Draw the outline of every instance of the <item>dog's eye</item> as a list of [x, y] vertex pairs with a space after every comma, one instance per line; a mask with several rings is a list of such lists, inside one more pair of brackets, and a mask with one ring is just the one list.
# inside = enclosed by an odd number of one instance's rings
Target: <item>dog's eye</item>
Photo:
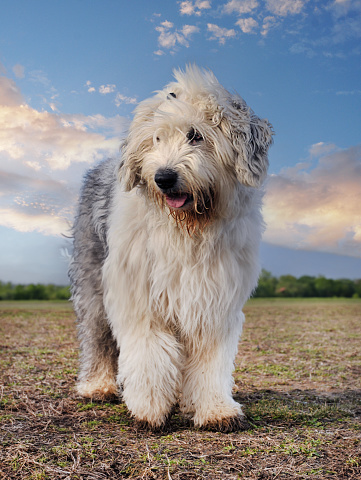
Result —
[[202, 135], [193, 128], [192, 128], [188, 131], [187, 136], [187, 138], [189, 142], [191, 145], [195, 145], [201, 141], [203, 141], [203, 139]]

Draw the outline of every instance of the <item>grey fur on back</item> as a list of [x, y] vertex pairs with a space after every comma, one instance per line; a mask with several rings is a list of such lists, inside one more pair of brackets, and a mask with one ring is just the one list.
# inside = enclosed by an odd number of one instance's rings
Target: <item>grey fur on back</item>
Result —
[[102, 267], [107, 254], [107, 245], [106, 241], [107, 229], [107, 221], [116, 179], [116, 171], [120, 163], [112, 158], [102, 162], [86, 174], [80, 196], [79, 205], [73, 228], [74, 246], [73, 255], [69, 269], [69, 276], [71, 284], [72, 299], [78, 323], [78, 333], [81, 346], [81, 361], [83, 366], [80, 379], [89, 375], [97, 374], [98, 366], [102, 365], [98, 378], [101, 378], [106, 364], [110, 372], [116, 375], [118, 350], [106, 317], [103, 304]]

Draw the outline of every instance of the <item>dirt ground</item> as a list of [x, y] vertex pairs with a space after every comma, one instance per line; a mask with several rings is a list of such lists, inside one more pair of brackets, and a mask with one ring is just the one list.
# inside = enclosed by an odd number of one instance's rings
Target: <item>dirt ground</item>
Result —
[[163, 479], [170, 480], [203, 479], [361, 479], [361, 300], [260, 300], [250, 301], [245, 308], [246, 322], [236, 362], [234, 397], [243, 404], [250, 426], [248, 430], [229, 434], [196, 429], [179, 412], [175, 412], [166, 431], [155, 433], [144, 430], [136, 424], [123, 403], [92, 403], [77, 397], [74, 391], [78, 355], [74, 315], [69, 304], [63, 303], [0, 303], [0, 444], [0, 479]]

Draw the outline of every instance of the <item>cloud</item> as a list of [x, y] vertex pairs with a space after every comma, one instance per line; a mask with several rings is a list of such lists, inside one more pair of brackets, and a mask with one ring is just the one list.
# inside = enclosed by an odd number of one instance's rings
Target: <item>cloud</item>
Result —
[[14, 65], [13, 69], [14, 75], [15, 73], [16, 78], [20, 78], [20, 79], [25, 77], [25, 70], [24, 66], [20, 65], [21, 64], [17, 64], [15, 65]]
[[22, 104], [24, 101], [23, 97], [15, 82], [12, 80], [4, 76], [0, 76], [0, 105], [9, 107]]
[[257, 0], [232, 0], [225, 4], [223, 8], [223, 12], [227, 14], [236, 13], [240, 15], [241, 15], [252, 12], [253, 10], [257, 8], [259, 4]]
[[278, 25], [278, 22], [275, 17], [271, 16], [268, 16], [264, 18], [262, 28], [261, 34], [264, 36], [266, 36], [270, 30], [271, 29]]
[[137, 103], [137, 99], [134, 97], [128, 97], [120, 93], [117, 93], [115, 100], [115, 104], [119, 107], [122, 103], [129, 104], [135, 104]]
[[[355, 55], [359, 56], [360, 52], [358, 47], [349, 47], [348, 41], [361, 38], [361, 0], [334, 0], [323, 7], [317, 10], [318, 16], [318, 23], [323, 26], [319, 30], [321, 35], [308, 38], [305, 36], [293, 45], [290, 49], [291, 53], [303, 53], [310, 57], [320, 54], [328, 58], [344, 58]], [[338, 51], [335, 51], [334, 45], [338, 45]], [[332, 52], [328, 51], [332, 48]], [[346, 45], [343, 49], [344, 43]]]
[[85, 85], [86, 86], [88, 90], [86, 90], [90, 93], [92, 93], [96, 91], [96, 89], [95, 88], [90, 85], [92, 85], [91, 81], [87, 81]]
[[296, 249], [313, 250], [359, 257], [361, 256], [361, 222], [359, 202], [361, 195], [361, 144], [344, 150], [337, 149], [334, 145], [328, 145], [321, 142], [310, 147], [311, 156], [318, 156], [317, 163], [312, 168], [310, 163], [304, 163], [292, 168], [288, 168], [269, 178], [265, 200], [264, 214], [268, 225], [264, 239], [270, 243]]
[[195, 26], [191, 25], [184, 25], [182, 29], [178, 29], [174, 28], [174, 23], [167, 21], [162, 22], [160, 26], [156, 27], [156, 29], [159, 33], [158, 42], [160, 46], [169, 50], [174, 49], [178, 44], [189, 48], [189, 41], [192, 35], [199, 32], [199, 28]]
[[197, 0], [193, 3], [192, 1], [187, 0], [185, 1], [180, 2], [180, 11], [181, 15], [194, 15], [201, 16], [202, 14], [202, 10], [209, 9], [211, 8], [211, 2], [207, 0]]
[[211, 40], [218, 40], [221, 45], [224, 45], [227, 39], [231, 38], [236, 36], [236, 33], [234, 29], [229, 29], [220, 27], [217, 25], [208, 23], [207, 26], [208, 31], [213, 35], [208, 39]]
[[[85, 116], [80, 122], [77, 116], [67, 116], [35, 110], [27, 105], [18, 106], [0, 106], [0, 154], [4, 155], [9, 159], [25, 160], [41, 158], [52, 169], [66, 170], [74, 162], [80, 162], [91, 163], [99, 159], [105, 154], [111, 151], [115, 152], [120, 140], [116, 138], [109, 138], [88, 130], [87, 120]], [[91, 116], [88, 122], [93, 123], [93, 119]]]
[[81, 179], [85, 169], [101, 159], [119, 154], [119, 146], [129, 121], [119, 116], [108, 118], [101, 115], [90, 116], [55, 113], [37, 110], [26, 104], [16, 84], [6, 77], [0, 77], [0, 225], [13, 228], [21, 232], [36, 230], [48, 235], [63, 234], [73, 214], [73, 208]]
[[308, 0], [266, 0], [266, 7], [272, 14], [284, 17], [290, 15], [299, 14]]
[[99, 88], [99, 93], [103, 94], [104, 95], [111, 93], [114, 93], [116, 89], [116, 85], [111, 85], [107, 84], [109, 85], [101, 85]]
[[312, 145], [309, 150], [311, 157], [319, 157], [324, 156], [336, 150], [338, 150], [336, 145], [334, 144], [326, 143], [322, 142], [318, 142], [318, 143]]
[[335, 0], [330, 3], [326, 8], [331, 11], [333, 15], [336, 19], [347, 16], [351, 13], [352, 14], [359, 13], [361, 10], [361, 2], [358, 0]]
[[21, 175], [0, 170], [0, 225], [23, 232], [36, 231], [40, 232], [46, 235], [56, 235], [69, 233], [69, 226], [74, 215], [77, 193], [74, 189], [68, 188], [64, 182], [55, 181], [50, 178], [42, 179], [32, 178], [31, 176]]
[[350, 91], [337, 91], [335, 95], [346, 96], [352, 95], [351, 96], [355, 95], [359, 95], [361, 94], [361, 90], [354, 90]]
[[32, 82], [41, 84], [44, 87], [49, 88], [51, 85], [51, 83], [47, 76], [47, 74], [41, 70], [34, 70], [29, 72], [29, 77]]
[[242, 18], [237, 21], [236, 24], [237, 25], [239, 26], [243, 33], [255, 33], [254, 30], [254, 29], [258, 27], [258, 22], [252, 18]]

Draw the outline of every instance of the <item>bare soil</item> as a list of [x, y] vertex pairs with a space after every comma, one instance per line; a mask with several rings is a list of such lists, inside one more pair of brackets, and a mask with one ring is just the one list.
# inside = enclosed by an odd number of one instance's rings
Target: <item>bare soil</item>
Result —
[[89, 402], [76, 396], [74, 389], [77, 369], [78, 355], [74, 315], [68, 303], [30, 302], [0, 303], [0, 475], [0, 479], [164, 479], [168, 480], [207, 479], [361, 479], [361, 300], [251, 300], [245, 308], [246, 322], [236, 361], [234, 397], [243, 404], [250, 426], [246, 431], [227, 434], [196, 429], [176, 410], [166, 430], [161, 432], [150, 432], [141, 428], [129, 414], [124, 404], [116, 400], [111, 403]]

